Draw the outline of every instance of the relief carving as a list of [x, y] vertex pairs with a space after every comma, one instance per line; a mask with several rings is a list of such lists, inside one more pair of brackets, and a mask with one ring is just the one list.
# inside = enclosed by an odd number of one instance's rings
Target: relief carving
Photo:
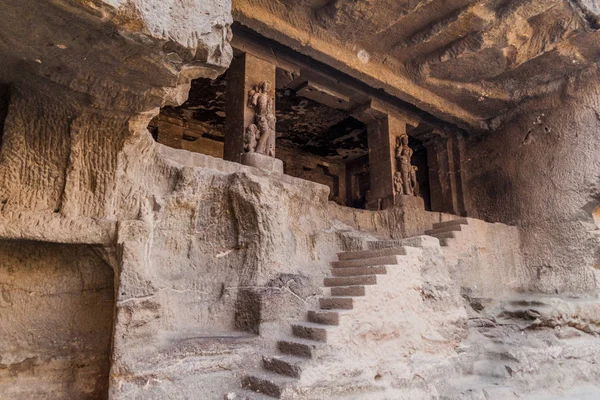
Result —
[[411, 159], [414, 151], [408, 145], [408, 135], [404, 135], [396, 138], [396, 151], [397, 171], [394, 175], [394, 191], [396, 195], [409, 195], [414, 196], [418, 195], [418, 185], [416, 177], [417, 168], [411, 165]]
[[276, 120], [273, 99], [269, 96], [270, 84], [268, 81], [264, 81], [249, 92], [249, 102], [248, 106], [254, 109], [254, 123], [250, 124], [246, 130], [245, 136], [244, 147], [245, 151], [250, 153], [254, 152], [273, 157], [275, 156], [275, 132]]

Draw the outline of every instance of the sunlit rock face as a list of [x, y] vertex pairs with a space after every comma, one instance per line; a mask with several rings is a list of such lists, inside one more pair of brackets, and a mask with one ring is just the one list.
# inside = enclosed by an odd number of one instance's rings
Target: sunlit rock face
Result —
[[[264, 399], [254, 392], [239, 393], [245, 376], [263, 374], [263, 357], [279, 354], [281, 340], [323, 341], [326, 330], [333, 352], [311, 362], [292, 398], [432, 399], [584, 398], [597, 398], [600, 360], [598, 294], [600, 207], [600, 152], [599, 3], [592, 0], [451, 0], [442, 2], [430, 0], [219, 0], [58, 0], [47, 2], [0, 0], [3, 22], [0, 39], [0, 399], [166, 399]], [[368, 89], [342, 113], [276, 85], [279, 153], [287, 160], [288, 175], [223, 160], [224, 141], [210, 149], [212, 157], [156, 143], [147, 127], [161, 108], [171, 110], [173, 124], [202, 115], [203, 95], [216, 97], [213, 111], [204, 123], [225, 138], [227, 85], [207, 86], [226, 72], [234, 55], [257, 49], [236, 47], [231, 28], [234, 19], [261, 42], [291, 47], [307, 64], [334, 71], [333, 84], [353, 80]], [[353, 170], [360, 198], [374, 176], [384, 176], [373, 161], [373, 121], [386, 118], [386, 129], [380, 126], [380, 165], [396, 163], [389, 127], [399, 127], [434, 158], [421, 160], [422, 174], [438, 178], [440, 197], [447, 194], [455, 212], [426, 211], [423, 199], [408, 195], [387, 209], [354, 209], [329, 201], [342, 195], [333, 191]], [[375, 108], [377, 94], [418, 111], [402, 120]], [[316, 323], [342, 318], [334, 334]], [[257, 57], [274, 72], [275, 52]], [[290, 346], [304, 356], [314, 343]], [[244, 101], [237, 101], [240, 115], [248, 111]], [[187, 96], [195, 78], [200, 90]], [[301, 150], [321, 158], [302, 158]], [[187, 101], [189, 110], [175, 108]]]
[[[61, 1], [45, 4], [3, 3], [5, 23], [0, 36], [0, 82], [7, 83], [9, 106], [0, 108], [9, 112], [0, 114], [3, 118], [3, 149], [0, 164], [0, 196], [5, 212], [24, 210], [58, 212], [71, 215], [108, 216], [122, 213], [123, 208], [115, 204], [118, 189], [116, 180], [117, 168], [127, 168], [120, 155], [127, 144], [146, 134], [147, 121], [158, 107], [168, 104], [178, 104], [186, 100], [190, 79], [200, 77], [215, 77], [226, 69], [231, 59], [230, 3], [226, 1], [214, 2], [86, 2], [76, 3]], [[137, 213], [136, 204], [132, 204], [129, 212]], [[32, 10], [23, 15], [24, 8]]]

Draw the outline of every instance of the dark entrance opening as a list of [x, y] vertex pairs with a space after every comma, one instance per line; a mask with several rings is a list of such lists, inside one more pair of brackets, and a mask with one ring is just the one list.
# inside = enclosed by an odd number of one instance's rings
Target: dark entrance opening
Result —
[[318, 86], [303, 78], [291, 79], [294, 77], [282, 69], [278, 74], [278, 80], [276, 106], [277, 116], [277, 157], [284, 161], [284, 170], [286, 174], [326, 185], [330, 188], [329, 199], [341, 205], [361, 208], [360, 202], [354, 201], [352, 190], [348, 190], [348, 185], [352, 186], [352, 180], [348, 178], [349, 167], [356, 164], [355, 160], [364, 158], [368, 152], [366, 126], [352, 116], [345, 108], [347, 101], [341, 96], [337, 97], [332, 91]]
[[[369, 165], [366, 156], [368, 151], [366, 129], [364, 124], [351, 116], [344, 108], [348, 106], [347, 100], [341, 99], [291, 72], [278, 68], [276, 75], [276, 97], [275, 101], [277, 121], [276, 157], [284, 161], [284, 172], [289, 175], [326, 185], [331, 189], [329, 199], [343, 205], [364, 208], [363, 200], [368, 174], [361, 179], [361, 195], [355, 195], [354, 189], [348, 190], [347, 167], [364, 169], [363, 164]], [[200, 153], [223, 159], [225, 135], [227, 72], [214, 80], [206, 79], [193, 79], [188, 100], [179, 107], [164, 107], [148, 126], [149, 131], [157, 142], [171, 147]]]
[[424, 201], [425, 210], [431, 211], [431, 203], [429, 179], [429, 170], [427, 156], [427, 150], [421, 141], [413, 137], [409, 136], [409, 146], [413, 149], [412, 164], [417, 168], [416, 175], [419, 188], [418, 196], [422, 197]]
[[225, 99], [226, 73], [213, 80], [201, 78], [192, 81], [188, 99], [184, 104], [178, 107], [166, 107], [162, 108], [159, 115], [152, 120], [148, 128], [155, 140], [160, 143], [171, 147], [204, 154], [219, 158], [223, 158], [223, 151], [225, 120]]

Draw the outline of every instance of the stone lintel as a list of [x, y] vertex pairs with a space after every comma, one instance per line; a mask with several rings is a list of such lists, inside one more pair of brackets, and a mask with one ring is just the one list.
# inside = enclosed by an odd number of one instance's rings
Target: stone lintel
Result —
[[346, 110], [350, 108], [351, 104], [351, 99], [347, 96], [341, 94], [334, 90], [325, 87], [311, 81], [307, 81], [296, 90], [296, 94], [332, 108]]
[[420, 121], [416, 118], [408, 115], [388, 104], [376, 99], [371, 99], [367, 102], [359, 105], [353, 108], [350, 112], [353, 117], [366, 124], [369, 124], [377, 120], [384, 118], [389, 115], [404, 122], [409, 125], [415, 127], [419, 125]]

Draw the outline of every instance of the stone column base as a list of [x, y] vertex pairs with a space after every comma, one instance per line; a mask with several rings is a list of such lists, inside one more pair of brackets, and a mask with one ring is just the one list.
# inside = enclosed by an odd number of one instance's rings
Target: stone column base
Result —
[[405, 195], [395, 195], [394, 197], [390, 197], [383, 199], [379, 199], [367, 204], [366, 207], [367, 210], [375, 211], [388, 209], [396, 207], [407, 208], [412, 208], [421, 210], [425, 210], [424, 202], [423, 198], [417, 196]]
[[276, 158], [253, 152], [254, 153], [244, 153], [241, 158], [241, 163], [244, 165], [250, 166], [264, 170], [279, 173], [283, 173], [283, 162]]
[[392, 206], [401, 207], [410, 207], [421, 210], [425, 209], [424, 201], [422, 197], [409, 195], [396, 195], [393, 200], [393, 204], [389, 204], [387, 208], [394, 207]]

